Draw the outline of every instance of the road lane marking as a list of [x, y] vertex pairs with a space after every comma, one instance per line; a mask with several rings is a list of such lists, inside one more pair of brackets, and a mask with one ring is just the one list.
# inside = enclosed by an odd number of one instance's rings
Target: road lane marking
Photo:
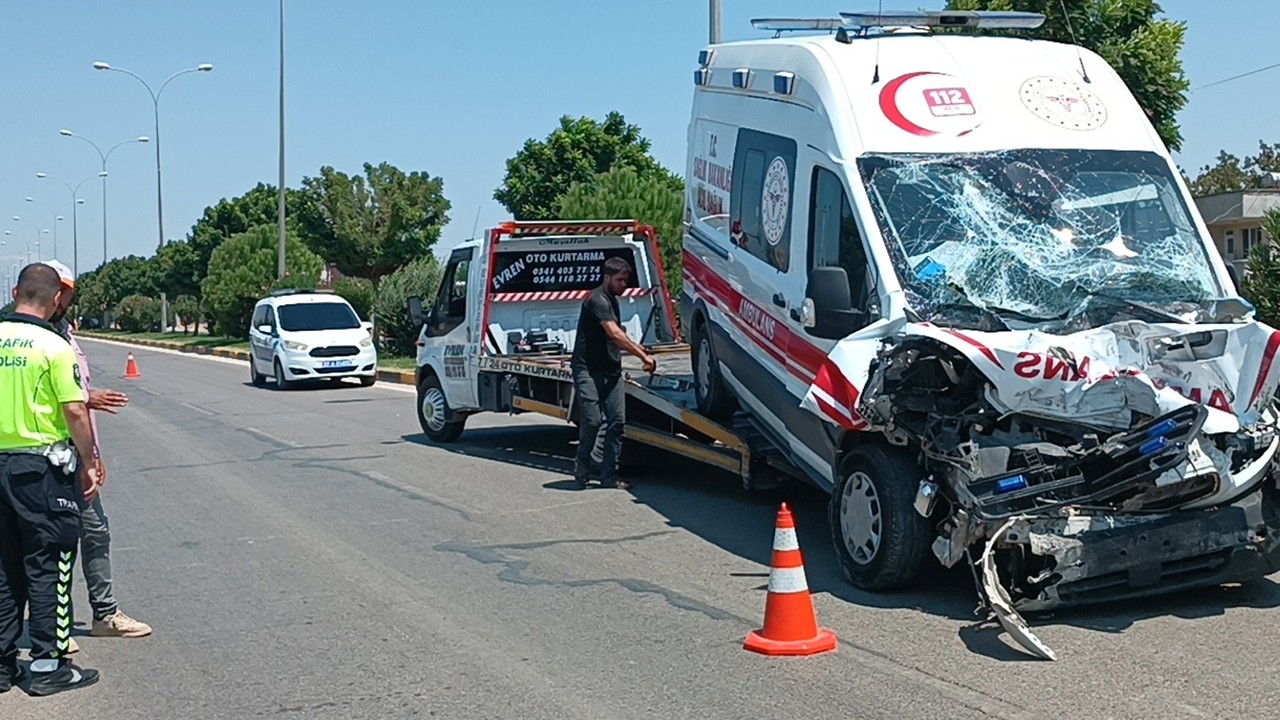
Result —
[[254, 427], [245, 427], [241, 429], [247, 433], [276, 444], [286, 446], [292, 448], [302, 448], [300, 444], [293, 441], [278, 437]]
[[191, 403], [182, 402], [181, 405], [187, 408], [204, 414], [210, 416], [216, 416], [218, 413]]

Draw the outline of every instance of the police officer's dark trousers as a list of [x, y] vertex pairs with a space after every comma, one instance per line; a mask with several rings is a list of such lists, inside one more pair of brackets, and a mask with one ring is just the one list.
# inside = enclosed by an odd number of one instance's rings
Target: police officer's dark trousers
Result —
[[83, 496], [78, 478], [53, 467], [44, 455], [0, 452], [0, 662], [16, 655], [24, 604], [28, 605], [31, 659], [60, 659], [68, 650], [73, 619], [71, 600], [72, 575], [80, 530]]

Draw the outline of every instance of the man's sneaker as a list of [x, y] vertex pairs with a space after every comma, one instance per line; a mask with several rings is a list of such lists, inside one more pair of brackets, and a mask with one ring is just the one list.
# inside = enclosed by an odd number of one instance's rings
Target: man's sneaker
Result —
[[133, 619], [121, 612], [118, 611], [112, 615], [102, 620], [95, 619], [90, 634], [96, 637], [116, 637], [133, 638], [142, 637], [152, 634], [152, 629], [149, 625]]
[[28, 693], [34, 696], [46, 696], [65, 691], [89, 686], [97, 682], [99, 678], [98, 670], [80, 668], [68, 662], [62, 664], [58, 669], [52, 672], [32, 672]]

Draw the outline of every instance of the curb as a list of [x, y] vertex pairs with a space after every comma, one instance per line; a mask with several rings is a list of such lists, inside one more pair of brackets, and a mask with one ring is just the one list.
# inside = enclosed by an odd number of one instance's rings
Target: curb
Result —
[[[102, 334], [91, 331], [76, 332], [78, 337], [111, 341], [134, 346], [159, 348], [188, 354], [205, 355], [244, 361], [249, 361], [249, 352], [245, 350], [199, 346], [190, 343], [162, 341], [143, 339], [135, 339], [115, 334]], [[377, 380], [383, 382], [413, 386], [415, 382], [415, 372], [410, 370], [386, 369], [378, 369]]]

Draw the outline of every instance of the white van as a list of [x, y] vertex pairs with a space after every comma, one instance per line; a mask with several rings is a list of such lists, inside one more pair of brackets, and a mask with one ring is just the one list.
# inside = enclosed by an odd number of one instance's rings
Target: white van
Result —
[[250, 326], [250, 364], [252, 385], [262, 387], [268, 376], [274, 377], [278, 389], [285, 389], [300, 381], [358, 378], [362, 386], [373, 386], [377, 375], [377, 352], [372, 333], [372, 322], [362, 321], [346, 299], [329, 291], [288, 289], [277, 291], [256, 303]]
[[851, 581], [868, 590], [908, 586], [930, 554], [949, 567], [982, 541], [1006, 560], [1004, 590], [1023, 608], [1105, 600], [1257, 576], [1280, 569], [1280, 523], [1273, 503], [1278, 333], [1256, 321], [1236, 292], [1167, 150], [1121, 79], [1100, 57], [1082, 48], [1019, 37], [934, 32], [941, 27], [1032, 28], [1044, 19], [1031, 13], [885, 12], [816, 20], [756, 21], [776, 37], [710, 46], [701, 53], [689, 128], [682, 322], [693, 349], [699, 411], [724, 418], [738, 406], [760, 419], [811, 482], [832, 492], [830, 518], [840, 560]]

